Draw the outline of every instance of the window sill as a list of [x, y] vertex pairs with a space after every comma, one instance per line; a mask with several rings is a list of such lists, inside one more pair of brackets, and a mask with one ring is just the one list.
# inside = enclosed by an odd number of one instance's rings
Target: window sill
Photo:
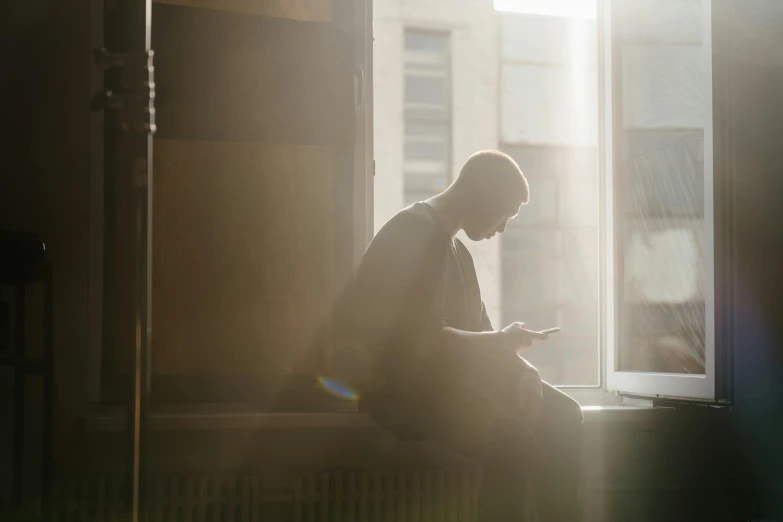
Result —
[[604, 425], [609, 424], [616, 425], [635, 426], [647, 429], [665, 425], [672, 417], [675, 408], [631, 405], [615, 405], [611, 406], [582, 406], [585, 425]]
[[[378, 425], [368, 414], [355, 412], [313, 413], [267, 413], [239, 407], [213, 408], [182, 408], [160, 409], [150, 413], [148, 428], [153, 432], [182, 431], [246, 431], [332, 429], [377, 429]], [[626, 405], [582, 406], [585, 425], [621, 425], [648, 428], [665, 424], [672, 414], [673, 408]], [[82, 416], [82, 429], [88, 433], [108, 433], [125, 431], [126, 418], [122, 411], [116, 410], [92, 412]]]

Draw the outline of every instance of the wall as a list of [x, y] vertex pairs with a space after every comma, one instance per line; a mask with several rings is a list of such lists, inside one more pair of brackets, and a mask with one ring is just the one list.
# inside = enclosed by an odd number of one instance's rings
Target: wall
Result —
[[[228, 104], [248, 103], [255, 111], [250, 119], [239, 109], [222, 113], [232, 123], [221, 129], [230, 135], [198, 139], [197, 133], [223, 120], [209, 119], [209, 110], [220, 104], [194, 103], [203, 92], [196, 88], [173, 93], [191, 110], [178, 113], [182, 141], [172, 140], [169, 79], [181, 72], [162, 55], [155, 56], [160, 90], [156, 167], [160, 167], [160, 206], [156, 210], [156, 295], [160, 328], [153, 366], [163, 374], [250, 374], [253, 380], [266, 369], [281, 373], [293, 367], [292, 349], [306, 345], [317, 321], [327, 312], [332, 290], [334, 172], [346, 164], [334, 156], [345, 155], [349, 168], [339, 171], [350, 180], [353, 150], [352, 39], [328, 23], [308, 34], [316, 38], [326, 32], [332, 45], [301, 50], [306, 40], [286, 48], [303, 60], [281, 60], [274, 41], [265, 46], [267, 63], [287, 70], [275, 79], [307, 76], [299, 67], [314, 69], [327, 79], [313, 86], [336, 89], [338, 96], [328, 94], [329, 111], [304, 88], [296, 92], [310, 100], [304, 111], [294, 95], [287, 95], [285, 81], [265, 83], [265, 98], [255, 86], [267, 78], [264, 74], [247, 75], [247, 82], [233, 82], [223, 88], [248, 89], [263, 100], [244, 97], [232, 90], [220, 100]], [[2, 122], [14, 131], [1, 143], [6, 165], [0, 178], [0, 228], [39, 233], [54, 267], [55, 467], [59, 475], [78, 468], [85, 455], [79, 451], [80, 415], [96, 406], [88, 401], [90, 355], [89, 310], [91, 303], [91, 224], [100, 223], [100, 216], [92, 214], [91, 155], [102, 152], [102, 143], [91, 143], [91, 118], [90, 102], [96, 91], [90, 82], [95, 50], [101, 39], [92, 40], [91, 30], [101, 27], [101, 0], [71, 3], [13, 2], [1, 8], [6, 73], [0, 82], [0, 93], [5, 101]], [[287, 136], [293, 144], [237, 145], [237, 133], [266, 133], [271, 114], [284, 123], [270, 130]], [[246, 40], [236, 54], [246, 53], [230, 63], [223, 62], [222, 76], [209, 72], [206, 81], [226, 82], [232, 71], [245, 71], [242, 59], [254, 59]], [[288, 15], [309, 25], [308, 11], [332, 13], [331, 1], [294, 5]], [[289, 138], [302, 128], [338, 141], [340, 146], [310, 146], [314, 135], [303, 137], [304, 146]], [[284, 255], [268, 254], [269, 242], [285, 242]], [[230, 187], [212, 185], [221, 175], [234, 178]], [[272, 204], [284, 204], [286, 212], [268, 216]], [[283, 92], [285, 103], [270, 104], [270, 99]], [[293, 104], [301, 119], [287, 117]], [[317, 53], [333, 50], [332, 62]], [[267, 31], [261, 37], [280, 37], [279, 32]], [[223, 224], [223, 230], [210, 230], [208, 224]], [[275, 266], [260, 266], [259, 255]], [[316, 118], [330, 127], [310, 125]], [[213, 218], [209, 223], [198, 223], [206, 214]], [[272, 223], [273, 232], [264, 229], [265, 220]], [[329, 110], [342, 111], [339, 120]], [[334, 61], [344, 74], [335, 74]], [[214, 277], [205, 283], [205, 271]]]
[[2, 119], [8, 131], [0, 141], [6, 164], [0, 177], [0, 229], [36, 232], [46, 244], [47, 254], [53, 263], [54, 298], [53, 329], [54, 364], [57, 369], [54, 384], [55, 463], [60, 466], [70, 462], [69, 445], [77, 435], [78, 413], [83, 406], [86, 395], [86, 381], [88, 302], [88, 248], [90, 148], [90, 95], [89, 74], [92, 57], [90, 50], [90, 1], [83, 0], [66, 4], [58, 2], [5, 2], [0, 13], [6, 45], [2, 45], [6, 71], [0, 84], [0, 96], [5, 100]]
[[736, 271], [733, 302], [735, 411], [734, 420], [740, 433], [741, 451], [750, 469], [750, 480], [759, 487], [759, 512], [770, 518], [783, 518], [783, 448], [779, 442], [783, 427], [783, 310], [783, 209], [780, 199], [783, 194], [783, 149], [780, 145], [783, 138], [783, 101], [779, 95], [783, 88], [782, 34], [779, 29], [783, 21], [783, 4], [769, 0], [750, 0], [735, 4], [732, 16], [732, 74], [733, 128], [734, 218]]

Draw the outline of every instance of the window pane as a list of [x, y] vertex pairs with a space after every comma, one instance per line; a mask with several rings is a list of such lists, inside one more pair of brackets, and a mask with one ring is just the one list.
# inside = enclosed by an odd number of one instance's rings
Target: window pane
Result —
[[448, 52], [448, 35], [444, 33], [410, 30], [405, 32], [405, 47], [406, 51], [434, 51], [443, 55]]
[[413, 75], [406, 76], [405, 85], [405, 95], [406, 105], [429, 105], [437, 107], [443, 107], [446, 103], [446, 81], [445, 77]]
[[416, 138], [408, 137], [405, 141], [405, 156], [407, 160], [443, 161], [447, 158], [448, 151], [446, 141], [435, 138]]
[[405, 123], [405, 136], [411, 138], [426, 138], [435, 140], [436, 138], [444, 142], [448, 142], [450, 131], [450, 125], [446, 122], [425, 122], [407, 119]]
[[621, 41], [622, 99], [623, 128], [617, 140], [620, 155], [615, 174], [618, 188], [617, 238], [621, 245], [619, 281], [619, 371], [705, 374], [705, 321], [704, 150], [704, 127], [707, 117], [705, 59], [700, 30], [700, 2], [692, 0], [666, 0], [664, 9], [657, 9], [654, 17], [639, 16], [634, 10], [653, 6], [648, 0], [635, 0], [624, 3], [620, 16], [625, 12], [633, 19], [637, 30], [623, 32]]
[[625, 131], [627, 158], [625, 170], [625, 184], [624, 211], [628, 213], [655, 216], [677, 215], [702, 216], [704, 207], [704, 173], [703, 134], [702, 129], [669, 131], [629, 130]]
[[405, 41], [404, 116], [404, 205], [408, 205], [428, 198], [445, 189], [450, 179], [451, 135], [448, 34], [416, 31], [406, 31]]

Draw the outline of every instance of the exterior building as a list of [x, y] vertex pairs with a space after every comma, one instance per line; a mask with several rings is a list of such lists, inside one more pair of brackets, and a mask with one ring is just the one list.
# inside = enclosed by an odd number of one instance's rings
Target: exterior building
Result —
[[556, 384], [597, 385], [599, 364], [598, 335], [598, 236], [596, 20], [496, 12], [491, 0], [379, 0], [374, 6], [375, 216], [376, 231], [396, 212], [443, 189], [458, 173], [462, 164], [474, 151], [490, 148], [504, 150], [517, 160], [531, 184], [531, 202], [504, 234], [480, 243], [464, 241], [473, 254], [485, 304], [496, 327], [522, 320], [535, 329], [559, 325], [564, 331], [527, 353], [545, 379]]

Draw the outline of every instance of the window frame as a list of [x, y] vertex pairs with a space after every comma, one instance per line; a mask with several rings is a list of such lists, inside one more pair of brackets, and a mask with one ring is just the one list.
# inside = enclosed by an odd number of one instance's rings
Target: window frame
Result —
[[605, 358], [602, 365], [602, 383], [606, 391], [633, 397], [660, 398], [713, 403], [730, 403], [730, 390], [727, 386], [730, 370], [728, 355], [731, 349], [730, 321], [727, 297], [731, 287], [730, 261], [721, 263], [721, 254], [730, 254], [731, 241], [730, 228], [726, 224], [731, 205], [727, 204], [728, 166], [725, 150], [731, 150], [722, 127], [721, 110], [725, 95], [720, 87], [717, 99], [714, 91], [725, 73], [713, 43], [716, 17], [712, 0], [704, 0], [702, 4], [703, 41], [705, 72], [708, 81], [705, 102], [711, 110], [707, 110], [704, 128], [704, 214], [705, 280], [704, 291], [705, 313], [705, 375], [620, 371], [618, 364], [619, 337], [618, 332], [620, 324], [618, 313], [622, 285], [617, 283], [622, 267], [620, 258], [623, 254], [616, 224], [617, 195], [616, 154], [619, 133], [615, 135], [615, 129], [622, 129], [621, 90], [622, 71], [619, 59], [619, 46], [613, 36], [616, 32], [617, 22], [612, 15], [613, 0], [601, 0], [598, 7], [599, 67], [599, 159], [601, 226], [601, 348]]

